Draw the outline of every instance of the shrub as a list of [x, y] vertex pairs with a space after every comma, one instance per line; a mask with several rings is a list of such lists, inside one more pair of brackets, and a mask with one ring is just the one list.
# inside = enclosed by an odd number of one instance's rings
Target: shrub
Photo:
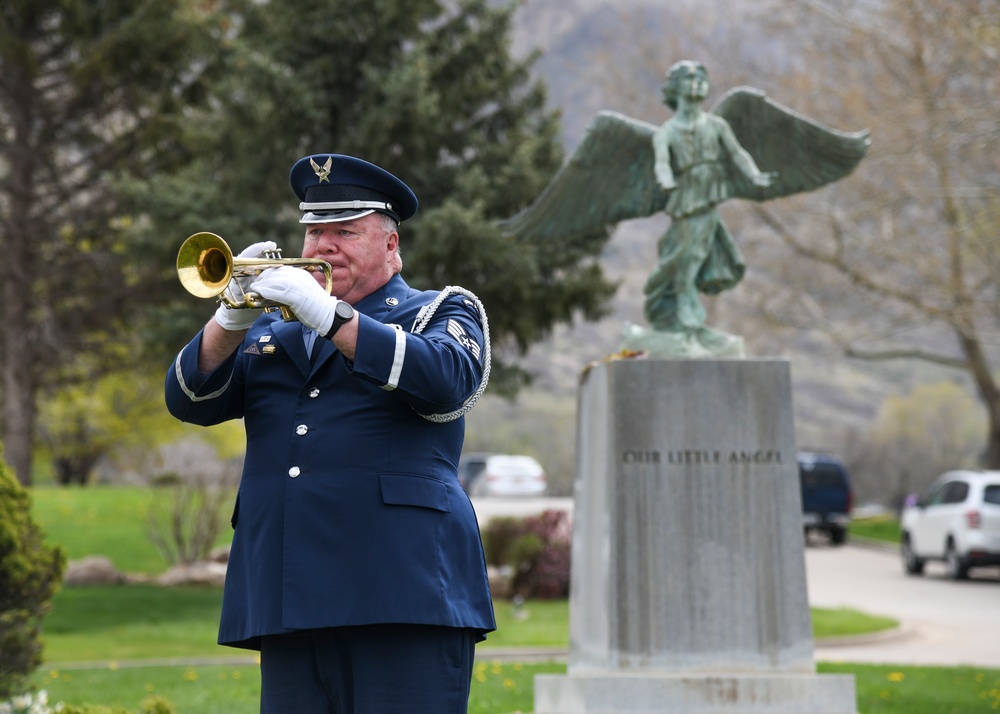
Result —
[[571, 543], [571, 522], [565, 511], [549, 510], [538, 515], [524, 518], [505, 517], [491, 519], [482, 533], [488, 564], [499, 566], [509, 565], [512, 572], [511, 595], [526, 598], [555, 599], [568, 596], [569, 590]]
[[177, 478], [164, 480], [161, 488], [156, 489], [151, 502], [144, 515], [148, 536], [169, 565], [189, 565], [206, 559], [223, 529], [227, 524], [226, 509], [233, 500], [233, 490], [225, 477], [219, 477], [214, 480], [198, 473], [185, 480], [172, 473]]
[[482, 533], [484, 550], [487, 563], [494, 566], [503, 566], [511, 563], [510, 552], [512, 544], [525, 533], [524, 526], [524, 519], [511, 516], [500, 516], [490, 519]]
[[524, 597], [548, 599], [567, 597], [569, 592], [571, 541], [571, 522], [567, 513], [559, 510], [547, 510], [540, 515], [525, 518], [525, 527], [528, 537], [535, 537], [542, 546], [535, 551], [534, 557], [528, 557], [533, 548], [524, 549], [525, 559], [515, 564], [513, 592]]
[[45, 545], [42, 532], [32, 519], [30, 497], [27, 491], [17, 482], [4, 462], [0, 459], [0, 700], [23, 690], [24, 681], [41, 663], [42, 646], [40, 632], [42, 621], [60, 584], [65, 565], [65, 554], [61, 548]]

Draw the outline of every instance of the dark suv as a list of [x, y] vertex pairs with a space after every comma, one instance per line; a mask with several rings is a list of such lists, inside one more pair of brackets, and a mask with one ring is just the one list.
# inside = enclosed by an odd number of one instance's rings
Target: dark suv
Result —
[[804, 530], [807, 536], [811, 531], [826, 533], [833, 544], [840, 545], [846, 541], [848, 524], [850, 524], [853, 501], [853, 494], [847, 470], [839, 460], [830, 456], [808, 452], [798, 454], [799, 469], [802, 497], [803, 519]]

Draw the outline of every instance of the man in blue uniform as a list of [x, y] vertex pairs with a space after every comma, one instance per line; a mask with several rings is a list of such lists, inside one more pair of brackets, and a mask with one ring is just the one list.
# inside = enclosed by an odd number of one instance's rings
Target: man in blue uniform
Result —
[[[409, 288], [400, 275], [397, 225], [417, 212], [417, 198], [401, 180], [379, 167], [353, 157], [323, 153], [298, 160], [289, 174], [306, 226], [302, 257], [326, 260], [333, 271], [330, 295], [311, 272], [285, 265], [232, 285], [290, 307], [299, 321], [283, 321], [279, 313], [221, 307], [204, 328], [178, 355], [165, 380], [166, 402], [172, 415], [203, 426], [243, 418], [247, 436], [245, 464], [233, 518], [234, 536], [224, 594], [219, 643], [261, 651], [261, 712], [363, 714], [466, 713], [475, 646], [495, 625], [479, 531], [474, 511], [456, 476], [464, 435], [464, 413], [481, 394], [489, 374], [489, 338], [485, 312], [475, 296], [459, 288], [421, 292]], [[240, 255], [256, 256], [274, 245], [261, 242]]]

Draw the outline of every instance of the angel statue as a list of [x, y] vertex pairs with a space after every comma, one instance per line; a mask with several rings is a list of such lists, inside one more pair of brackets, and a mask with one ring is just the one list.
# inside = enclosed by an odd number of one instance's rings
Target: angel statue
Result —
[[729, 91], [709, 113], [701, 109], [709, 89], [707, 69], [699, 62], [683, 60], [670, 67], [663, 88], [664, 102], [675, 114], [660, 127], [607, 110], [595, 115], [581, 143], [531, 207], [500, 223], [506, 234], [529, 240], [572, 240], [624, 221], [664, 211], [672, 221], [658, 244], [659, 260], [644, 286], [644, 312], [650, 327], [626, 324], [622, 348], [660, 357], [744, 356], [743, 340], [704, 325], [706, 316], [698, 292], [713, 295], [736, 286], [747, 268], [740, 250], [717, 212], [717, 205], [733, 197], [761, 201], [812, 190], [848, 175], [865, 155], [870, 142], [868, 131], [845, 133], [825, 127], [773, 101], [756, 89], [741, 87]]

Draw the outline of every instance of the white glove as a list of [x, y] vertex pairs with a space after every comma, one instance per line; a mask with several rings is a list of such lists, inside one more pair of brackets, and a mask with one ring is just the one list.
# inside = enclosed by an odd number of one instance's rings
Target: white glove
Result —
[[[224, 329], [232, 331], [240, 331], [248, 329], [263, 312], [263, 308], [230, 309], [220, 303], [215, 315], [215, 319]], [[226, 290], [234, 302], [243, 302], [245, 293], [250, 290], [250, 283], [257, 278], [253, 274], [240, 277], [233, 278]], [[268, 251], [276, 250], [276, 243], [272, 241], [265, 241], [253, 244], [242, 251], [236, 258], [258, 258]]]
[[251, 288], [264, 298], [288, 306], [299, 320], [305, 325], [315, 330], [321, 335], [326, 335], [331, 328], [338, 299], [329, 295], [325, 291], [308, 271], [286, 265], [265, 271], [252, 283]]
[[[244, 275], [230, 281], [228, 289], [236, 302], [242, 301], [245, 294], [251, 290], [250, 285], [256, 279], [257, 275]], [[236, 256], [237, 259], [251, 258], [252, 259], [260, 258], [266, 253], [277, 249], [276, 243], [272, 241], [265, 241], [253, 244], [249, 246]]]

